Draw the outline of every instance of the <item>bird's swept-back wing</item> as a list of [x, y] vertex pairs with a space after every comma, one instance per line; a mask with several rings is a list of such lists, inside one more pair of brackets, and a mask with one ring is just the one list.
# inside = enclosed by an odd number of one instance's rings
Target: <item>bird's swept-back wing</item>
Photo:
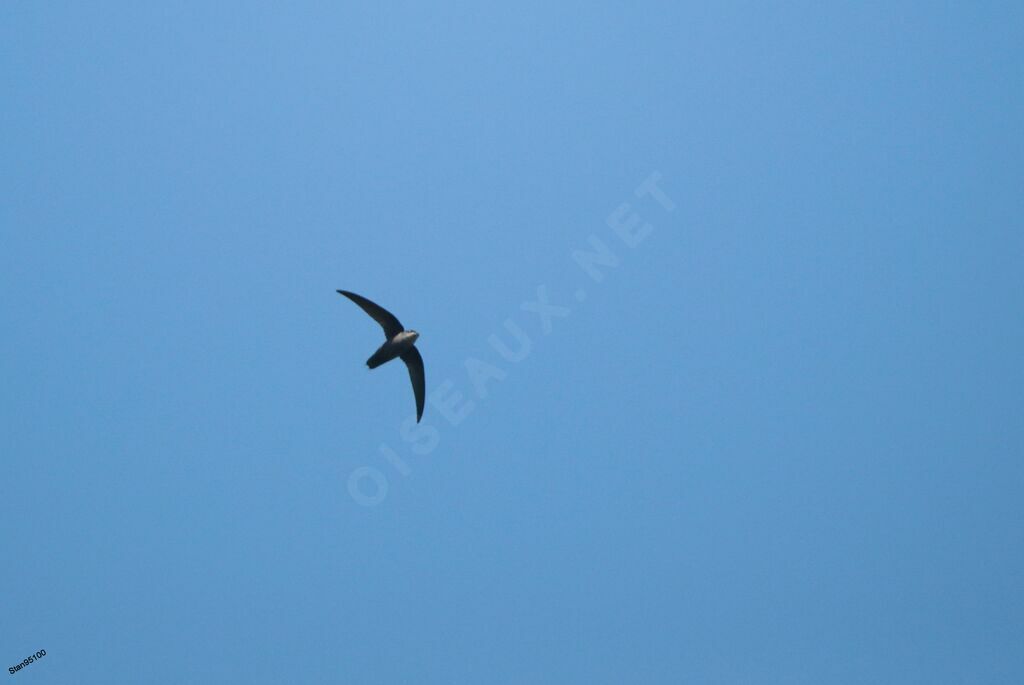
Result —
[[411, 347], [401, 354], [401, 358], [408, 368], [416, 400], [417, 414], [417, 422], [419, 422], [423, 414], [425, 399], [425, 374], [423, 361], [421, 356], [416, 347]]
[[385, 336], [389, 340], [404, 330], [403, 326], [395, 316], [383, 308], [371, 301], [361, 296], [351, 292], [342, 290], [337, 290], [338, 293], [348, 298], [358, 305], [384, 329]]

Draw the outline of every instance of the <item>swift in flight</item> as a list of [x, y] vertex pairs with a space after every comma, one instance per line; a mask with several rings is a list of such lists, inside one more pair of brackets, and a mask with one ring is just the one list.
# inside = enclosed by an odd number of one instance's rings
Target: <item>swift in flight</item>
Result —
[[402, 359], [408, 369], [415, 397], [417, 412], [417, 423], [423, 415], [425, 397], [425, 377], [423, 360], [418, 350], [414, 345], [420, 334], [414, 330], [406, 330], [395, 316], [375, 303], [357, 294], [342, 290], [336, 291], [351, 300], [361, 308], [383, 328], [386, 340], [371, 356], [366, 363], [369, 368], [373, 369], [397, 357]]

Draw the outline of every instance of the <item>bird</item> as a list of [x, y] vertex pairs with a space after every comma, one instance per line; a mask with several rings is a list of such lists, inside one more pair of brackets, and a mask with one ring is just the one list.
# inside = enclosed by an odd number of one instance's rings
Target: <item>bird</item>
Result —
[[416, 330], [406, 330], [397, 318], [387, 310], [366, 298], [352, 292], [338, 289], [337, 292], [355, 303], [383, 328], [386, 341], [365, 361], [369, 369], [374, 369], [395, 358], [401, 358], [408, 369], [415, 397], [418, 424], [422, 417], [425, 399], [425, 376], [423, 360], [418, 350], [414, 345], [419, 336]]

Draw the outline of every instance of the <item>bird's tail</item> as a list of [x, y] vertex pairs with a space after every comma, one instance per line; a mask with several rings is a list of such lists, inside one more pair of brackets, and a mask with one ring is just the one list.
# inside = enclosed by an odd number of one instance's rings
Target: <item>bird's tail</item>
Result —
[[396, 357], [393, 350], [387, 348], [387, 346], [383, 346], [379, 349], [366, 361], [366, 365], [371, 369], [374, 369]]

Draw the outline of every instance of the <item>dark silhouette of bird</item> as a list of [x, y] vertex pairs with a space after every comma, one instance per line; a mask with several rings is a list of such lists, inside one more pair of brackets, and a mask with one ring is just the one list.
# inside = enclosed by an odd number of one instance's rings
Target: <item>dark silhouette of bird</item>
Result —
[[383, 328], [386, 340], [370, 357], [366, 363], [371, 370], [397, 357], [401, 358], [408, 369], [415, 397], [417, 412], [417, 423], [423, 415], [425, 397], [425, 377], [423, 359], [414, 344], [420, 334], [414, 330], [406, 330], [395, 316], [377, 304], [357, 294], [342, 290], [336, 291], [351, 300], [361, 308]]

